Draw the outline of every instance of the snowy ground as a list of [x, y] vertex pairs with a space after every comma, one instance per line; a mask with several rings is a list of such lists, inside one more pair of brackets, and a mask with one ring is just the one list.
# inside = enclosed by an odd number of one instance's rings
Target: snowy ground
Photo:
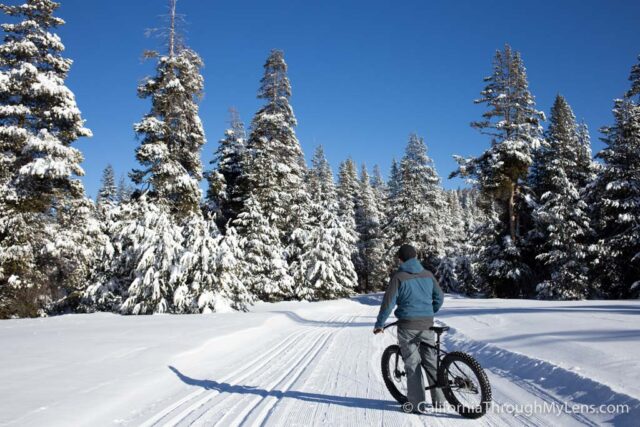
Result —
[[[0, 425], [204, 425], [335, 426], [412, 425], [599, 425], [604, 423], [635, 426], [640, 415], [640, 372], [637, 361], [640, 350], [640, 301], [547, 302], [523, 300], [475, 300], [448, 296], [439, 319], [453, 328], [444, 341], [448, 347], [472, 352], [486, 369], [493, 388], [495, 404], [491, 412], [477, 422], [465, 420], [452, 412], [420, 416], [403, 414], [385, 389], [379, 369], [381, 351], [396, 338], [390, 333], [378, 337], [370, 333], [381, 295], [369, 295], [347, 300], [317, 303], [258, 304], [252, 312], [210, 315], [126, 317], [108, 314], [74, 315], [43, 319], [1, 321], [0, 328]], [[627, 405], [629, 413], [605, 413], [614, 408], [598, 408], [601, 404]], [[584, 404], [571, 413], [573, 404]]]

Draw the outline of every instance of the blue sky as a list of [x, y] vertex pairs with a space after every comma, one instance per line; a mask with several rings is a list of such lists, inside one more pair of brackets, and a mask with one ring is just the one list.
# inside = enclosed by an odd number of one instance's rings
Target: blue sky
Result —
[[[386, 175], [392, 158], [401, 156], [410, 131], [423, 135], [446, 188], [455, 188], [463, 182], [445, 178], [455, 167], [452, 154], [475, 155], [488, 145], [488, 139], [469, 127], [470, 122], [479, 118], [484, 108], [473, 104], [483, 87], [483, 77], [490, 73], [493, 53], [507, 42], [522, 53], [538, 108], [548, 112], [556, 93], [566, 96], [577, 116], [589, 125], [596, 149], [600, 148], [598, 128], [611, 122], [612, 100], [627, 90], [629, 70], [640, 51], [640, 2], [636, 0], [490, 1], [428, 1], [240, 0], [227, 1], [178, 0], [178, 11], [186, 16], [187, 43], [204, 58], [205, 95], [200, 108], [208, 140], [201, 156], [207, 164], [226, 125], [228, 107], [234, 105], [248, 123], [259, 105], [256, 94], [265, 58], [271, 48], [284, 49], [293, 89], [292, 103], [299, 122], [297, 134], [308, 159], [317, 144], [323, 144], [334, 171], [340, 161], [351, 155], [358, 163], [379, 164]], [[140, 60], [144, 49], [160, 48], [160, 40], [145, 37], [145, 28], [158, 27], [166, 10], [166, 0], [105, 1], [62, 0], [58, 14], [68, 22], [58, 30], [74, 63], [68, 81], [94, 137], [76, 143], [85, 155], [85, 184], [89, 195], [95, 196], [103, 168], [110, 162], [120, 176], [135, 167], [134, 151], [137, 143], [131, 126], [149, 110], [149, 101], [136, 98], [137, 81], [153, 72], [153, 62]]]

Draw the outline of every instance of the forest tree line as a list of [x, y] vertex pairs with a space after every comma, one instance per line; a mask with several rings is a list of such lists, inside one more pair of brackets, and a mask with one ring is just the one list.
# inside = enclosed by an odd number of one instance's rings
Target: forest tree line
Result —
[[544, 129], [545, 114], [536, 109], [521, 56], [507, 45], [493, 57], [493, 69], [477, 102], [486, 106], [485, 114], [471, 125], [486, 136], [484, 153], [474, 158], [456, 157], [460, 167], [450, 175], [468, 178], [471, 188], [445, 191], [422, 136], [410, 134], [402, 158], [393, 162], [386, 181], [377, 165], [371, 170], [349, 158], [338, 166], [337, 181], [320, 145], [308, 166], [295, 132], [297, 121], [290, 103], [291, 88], [283, 53], [274, 49], [266, 60], [258, 94], [263, 103], [246, 128], [237, 111], [231, 110], [230, 125], [213, 154], [201, 154], [206, 141], [198, 107], [204, 88], [201, 57], [175, 36], [175, 1], [165, 50], [145, 55], [155, 63], [155, 74], [142, 80], [137, 95], [150, 102], [150, 111], [133, 126], [140, 142], [134, 154], [140, 166], [129, 173], [134, 189], [123, 180], [117, 185], [112, 167], [106, 167], [95, 203], [86, 196], [82, 182], [82, 153], [72, 146], [78, 138], [91, 136], [65, 80], [72, 62], [63, 56], [64, 45], [53, 30], [65, 22], [54, 15], [59, 4], [49, 0], [29, 0], [18, 6], [0, 5], [13, 22], [3, 24], [4, 40], [0, 47], [0, 318], [27, 317], [70, 312], [110, 311], [127, 314], [222, 312], [247, 309], [254, 301], [323, 300], [383, 289], [396, 264], [395, 253], [402, 243], [413, 243], [424, 266], [433, 270], [445, 290], [473, 296], [566, 299], [599, 298], [637, 298], [640, 292], [640, 63], [632, 68], [628, 93], [614, 101], [613, 124], [602, 129], [605, 148], [593, 158], [588, 127], [577, 121], [568, 101], [558, 94]]

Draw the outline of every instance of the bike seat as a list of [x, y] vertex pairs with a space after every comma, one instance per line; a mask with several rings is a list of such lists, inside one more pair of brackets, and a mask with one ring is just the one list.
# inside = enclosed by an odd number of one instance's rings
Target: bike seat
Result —
[[444, 332], [449, 330], [450, 328], [447, 326], [433, 326], [429, 329], [433, 331], [438, 335], [443, 333]]

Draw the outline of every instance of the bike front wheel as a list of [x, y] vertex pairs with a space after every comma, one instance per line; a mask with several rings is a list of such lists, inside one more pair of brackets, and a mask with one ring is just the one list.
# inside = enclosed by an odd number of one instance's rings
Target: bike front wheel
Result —
[[443, 358], [438, 371], [438, 382], [442, 389], [445, 397], [460, 415], [466, 418], [476, 419], [482, 417], [487, 411], [492, 399], [491, 387], [485, 372], [478, 362], [471, 355], [461, 352], [450, 352]]
[[383, 379], [387, 388], [396, 401], [397, 401], [401, 404], [408, 402], [407, 395], [406, 374], [404, 366], [404, 362], [400, 352], [400, 347], [397, 345], [388, 346], [383, 353], [381, 361], [381, 367]]

